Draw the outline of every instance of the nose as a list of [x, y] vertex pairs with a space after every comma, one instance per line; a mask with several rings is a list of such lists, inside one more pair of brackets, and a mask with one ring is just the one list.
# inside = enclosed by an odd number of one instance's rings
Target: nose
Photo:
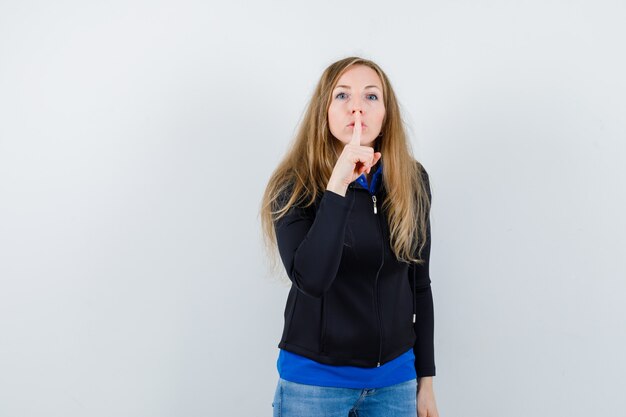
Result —
[[352, 100], [351, 99], [352, 114], [354, 115], [358, 112], [362, 115], [363, 115], [362, 104], [361, 99], [357, 97]]

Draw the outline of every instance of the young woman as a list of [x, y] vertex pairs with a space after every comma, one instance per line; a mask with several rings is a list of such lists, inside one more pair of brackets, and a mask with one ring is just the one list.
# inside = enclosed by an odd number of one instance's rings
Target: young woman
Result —
[[261, 215], [264, 236], [271, 251], [278, 251], [291, 285], [285, 308], [284, 325], [277, 364], [279, 375], [273, 405], [274, 416], [357, 416], [438, 417], [432, 379], [435, 374], [433, 302], [429, 273], [431, 193], [427, 171], [411, 154], [394, 92], [385, 73], [372, 61], [351, 56], [332, 64], [322, 73], [292, 147], [273, 173], [264, 194]]

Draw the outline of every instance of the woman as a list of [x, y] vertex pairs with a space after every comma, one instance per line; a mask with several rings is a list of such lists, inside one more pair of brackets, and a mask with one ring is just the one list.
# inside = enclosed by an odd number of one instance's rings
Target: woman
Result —
[[432, 382], [435, 372], [433, 334], [433, 305], [428, 266], [430, 250], [430, 188], [428, 175], [422, 165], [412, 157], [394, 92], [385, 73], [372, 61], [356, 57], [349, 57], [331, 64], [322, 74], [291, 149], [273, 173], [264, 194], [261, 213], [264, 236], [271, 251], [277, 248], [291, 284], [284, 315], [285, 321], [277, 366], [280, 374], [273, 404], [274, 416], [411, 416], [438, 417]]

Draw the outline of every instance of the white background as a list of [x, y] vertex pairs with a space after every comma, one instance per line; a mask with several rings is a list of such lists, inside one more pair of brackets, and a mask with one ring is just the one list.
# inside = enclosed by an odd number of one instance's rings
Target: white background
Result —
[[429, 171], [433, 191], [431, 276], [435, 305], [435, 392], [441, 417], [619, 416], [624, 414], [625, 333], [626, 186], [626, 111], [625, 2], [602, 0], [355, 2], [263, 2], [149, 1], [0, 1], [0, 415], [4, 417], [48, 417], [269, 416], [277, 377], [276, 362], [287, 288], [269, 278], [260, 236], [259, 201], [271, 172], [285, 152], [321, 72], [331, 62], [353, 54], [373, 59], [387, 72], [398, 95], [415, 155]]

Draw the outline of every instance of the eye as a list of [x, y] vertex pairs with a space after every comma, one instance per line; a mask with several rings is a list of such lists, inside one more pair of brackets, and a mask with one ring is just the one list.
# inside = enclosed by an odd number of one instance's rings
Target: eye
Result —
[[342, 92], [338, 94], [334, 97], [337, 98], [339, 98], [341, 96], [346, 96], [346, 93]]
[[376, 94], [368, 94], [367, 97], [370, 98], [368, 97], [373, 97], [374, 102], [376, 100], [378, 100], [378, 98]]

